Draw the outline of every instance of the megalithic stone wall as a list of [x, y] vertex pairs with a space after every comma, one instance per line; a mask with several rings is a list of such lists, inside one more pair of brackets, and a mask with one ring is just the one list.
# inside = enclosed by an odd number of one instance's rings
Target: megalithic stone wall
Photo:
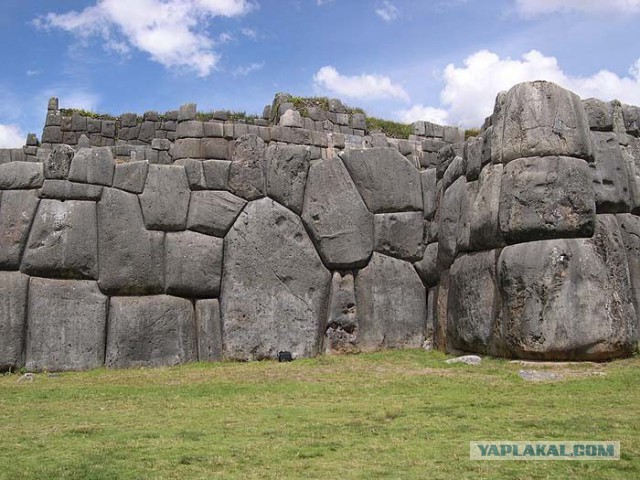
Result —
[[[151, 139], [147, 147], [122, 140], [121, 128], [152, 132], [129, 117], [99, 125], [100, 139], [113, 138], [115, 144], [96, 146], [98, 123], [91, 122], [93, 141], [82, 133], [66, 146], [52, 123], [60, 122], [60, 132], [88, 132], [90, 120], [56, 118], [57, 104], [51, 101], [43, 143], [0, 153], [0, 203], [0, 369], [51, 370], [164, 365], [187, 362], [273, 358], [283, 349], [300, 358], [324, 353], [425, 346], [517, 358], [554, 359], [607, 359], [631, 354], [639, 341], [640, 293], [640, 109], [611, 102], [585, 100], [547, 81], [521, 84], [498, 96], [495, 109], [478, 136], [462, 142], [446, 128], [423, 122], [414, 123], [413, 148], [386, 137], [314, 130], [279, 96], [265, 116], [273, 125], [253, 125], [196, 121], [194, 104], [175, 113], [174, 123], [176, 138]], [[360, 116], [317, 111], [307, 113], [339, 127], [362, 123]], [[142, 123], [155, 123], [148, 113]]]

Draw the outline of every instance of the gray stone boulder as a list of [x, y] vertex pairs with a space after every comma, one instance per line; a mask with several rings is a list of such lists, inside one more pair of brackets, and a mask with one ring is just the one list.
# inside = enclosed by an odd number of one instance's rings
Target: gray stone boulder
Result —
[[628, 137], [628, 145], [621, 148], [623, 159], [626, 167], [629, 187], [629, 204], [631, 213], [640, 214], [640, 139], [632, 137]]
[[41, 200], [22, 259], [21, 270], [30, 275], [44, 277], [97, 280], [98, 276], [98, 255], [96, 202], [76, 201]]
[[228, 185], [231, 192], [238, 196], [247, 200], [253, 200], [265, 196], [266, 190], [266, 169], [264, 152], [265, 150], [265, 144], [263, 140], [255, 135], [243, 135], [234, 142], [232, 149], [232, 161], [229, 172]]
[[195, 302], [195, 318], [197, 335], [197, 343], [198, 361], [203, 362], [207, 362], [218, 361], [222, 359], [222, 326], [219, 301], [216, 299], [204, 299]]
[[382, 348], [420, 348], [425, 340], [427, 313], [426, 307], [427, 293], [419, 277], [410, 263], [375, 253], [368, 265], [357, 274], [355, 284], [356, 303], [358, 307], [359, 325], [357, 337], [358, 347], [363, 350], [372, 350]]
[[325, 335], [325, 350], [330, 353], [348, 353], [356, 351], [358, 322], [357, 305], [356, 307], [354, 276], [352, 272], [337, 272], [333, 272], [327, 327]]
[[640, 217], [630, 214], [617, 214], [616, 218], [620, 228], [621, 236], [626, 252], [628, 264], [632, 297], [634, 304], [635, 311], [638, 316], [637, 330], [640, 334], [640, 299]]
[[92, 148], [81, 148], [74, 155], [67, 178], [71, 181], [109, 186], [112, 186], [115, 164], [111, 148], [107, 147], [96, 147]]
[[0, 204], [0, 270], [18, 270], [31, 225], [39, 202], [36, 190], [1, 191]]
[[502, 354], [509, 357], [543, 360], [601, 360], [630, 355], [637, 341], [637, 318], [633, 304], [625, 248], [615, 217], [611, 215], [598, 215], [594, 236], [589, 239], [548, 240], [515, 245], [504, 248], [499, 259], [498, 276], [503, 306], [500, 335]]
[[420, 171], [423, 200], [423, 210], [424, 218], [428, 220], [432, 219], [435, 213], [436, 207], [436, 195], [437, 191], [436, 184], [436, 168], [430, 168], [421, 172]]
[[186, 173], [189, 186], [191, 190], [203, 190], [207, 188], [204, 173], [202, 160], [187, 158], [177, 160], [172, 164], [175, 166], [183, 166]]
[[480, 356], [474, 355], [465, 355], [458, 357], [452, 358], [445, 361], [446, 364], [456, 364], [460, 363], [473, 366], [480, 365], [482, 360]]
[[445, 190], [456, 180], [462, 176], [465, 176], [467, 167], [466, 164], [466, 160], [462, 157], [456, 156], [447, 168], [444, 174], [443, 179], [443, 187]]
[[482, 155], [485, 141], [483, 137], [471, 137], [464, 143], [464, 153], [463, 153], [466, 166], [466, 177], [468, 181], [478, 180], [481, 171], [484, 164]]
[[211, 190], [228, 190], [228, 182], [231, 163], [230, 161], [222, 160], [205, 160], [203, 163], [203, 171], [206, 187]]
[[575, 237], [590, 237], [593, 233], [595, 218], [595, 195], [591, 178], [591, 172], [587, 163], [578, 158], [550, 156], [546, 157], [531, 157], [514, 160], [505, 166], [500, 193], [499, 218], [501, 231], [508, 244], [536, 240]]
[[278, 352], [283, 350], [292, 352], [294, 358], [309, 357], [318, 353], [324, 331], [331, 275], [324, 267], [299, 218], [289, 210], [270, 199], [266, 198], [248, 204], [225, 238], [224, 247], [225, 251], [221, 306], [224, 335], [224, 357], [232, 359], [245, 360], [275, 358]]
[[65, 200], [80, 200], [95, 201], [100, 200], [102, 193], [103, 186], [71, 182], [66, 180], [46, 179], [43, 185], [39, 192], [39, 197], [44, 199]]
[[342, 269], [357, 268], [366, 265], [373, 249], [374, 218], [365, 205], [356, 187], [339, 157], [335, 157], [319, 161], [314, 161], [310, 167], [302, 214], [302, 218], [326, 267], [332, 269]]
[[590, 130], [601, 131], [613, 131], [613, 106], [611, 102], [605, 102], [601, 100], [593, 98], [589, 98], [582, 101], [588, 120]]
[[490, 353], [494, 328], [500, 312], [499, 292], [497, 282], [496, 264], [498, 260], [499, 249], [459, 256], [454, 262], [450, 270], [447, 315], [447, 336], [449, 348], [469, 352]]
[[302, 145], [290, 145], [272, 144], [265, 150], [266, 172], [266, 181], [267, 195], [289, 209], [300, 215], [302, 211], [305, 189], [310, 163], [310, 148]]
[[178, 231], [186, 229], [187, 216], [191, 192], [184, 167], [175, 165], [150, 165], [143, 193], [139, 197], [146, 228], [150, 230]]
[[200, 192], [192, 192], [191, 197], [187, 222], [187, 229], [198, 232], [219, 237], [224, 237], [235, 220], [246, 204], [246, 201], [226, 191], [204, 191]]
[[589, 123], [580, 98], [575, 94], [552, 83], [544, 81], [536, 81], [519, 84], [510, 89], [501, 101], [496, 102], [492, 134], [492, 159], [494, 163], [506, 163], [517, 158], [545, 156], [568, 156], [591, 160], [593, 155], [589, 132]]
[[445, 268], [449, 267], [458, 253], [459, 238], [464, 235], [464, 226], [463, 217], [467, 215], [465, 211], [468, 207], [469, 202], [468, 198], [467, 183], [465, 177], [459, 177], [444, 193], [443, 199], [440, 208], [439, 216], [438, 239], [439, 247], [438, 252], [440, 264]]
[[284, 113], [280, 118], [279, 125], [285, 127], [291, 127], [302, 128], [302, 121], [300, 113], [298, 111], [291, 109], [287, 109]]
[[437, 287], [430, 289], [436, 291], [435, 296], [435, 302], [433, 318], [429, 323], [433, 328], [433, 345], [440, 350], [447, 350], [447, 314], [449, 290], [449, 269], [441, 272], [439, 283]]
[[218, 296], [220, 292], [220, 284], [222, 273], [223, 241], [222, 239], [190, 231], [170, 232], [166, 234], [165, 243], [165, 288], [167, 294], [191, 298], [209, 298]]
[[372, 213], [386, 213], [406, 211], [419, 211], [423, 210], [420, 173], [396, 148], [381, 148], [379, 149], [354, 149], [342, 152], [340, 155], [366, 205]]
[[24, 354], [23, 350], [26, 328], [27, 297], [29, 277], [18, 272], [0, 272], [0, 373], [9, 370], [16, 370], [24, 365]]
[[152, 293], [160, 293], [164, 292], [163, 233], [145, 230], [139, 202], [137, 196], [120, 190], [107, 188], [103, 193], [102, 199], [98, 204], [98, 233], [99, 285], [102, 290], [111, 295], [142, 295]]
[[117, 164], [115, 168], [115, 172], [113, 182], [113, 187], [131, 193], [139, 194], [143, 192], [146, 182], [149, 167], [149, 163], [146, 161], [135, 161], [132, 162]]
[[44, 176], [48, 179], [67, 179], [68, 174], [75, 151], [71, 146], [62, 144], [63, 145], [54, 145], [45, 158], [44, 163]]
[[27, 341], [26, 342], [26, 369], [31, 370], [79, 370], [95, 368], [103, 365], [105, 353], [105, 337], [108, 302], [108, 298], [100, 292], [96, 282], [81, 280], [54, 280], [38, 278], [31, 278], [29, 288]]
[[423, 212], [400, 212], [398, 213], [375, 214], [374, 219], [374, 250], [380, 253], [412, 262], [418, 261], [422, 258], [426, 244], [425, 242]]
[[478, 181], [478, 192], [470, 206], [470, 250], [474, 251], [481, 250], [488, 250], [503, 246], [505, 242], [500, 229], [499, 214], [501, 187], [504, 166], [500, 164], [485, 166], [480, 173]]
[[143, 297], [112, 297], [110, 301], [106, 348], [105, 366], [112, 368], [169, 366], [198, 360], [195, 322], [193, 305], [189, 300], [165, 295]]
[[421, 260], [413, 264], [420, 277], [428, 287], [433, 287], [437, 285], [440, 277], [440, 269], [438, 263], [438, 243], [430, 243], [425, 250]]
[[15, 161], [13, 162], [0, 164], [0, 190], [23, 189], [31, 189], [41, 187], [44, 181], [44, 171], [43, 164], [38, 162]]
[[592, 136], [595, 147], [595, 162], [590, 165], [592, 173], [596, 202], [597, 213], [622, 213], [630, 211], [629, 184], [627, 169], [616, 135], [610, 132], [592, 132]]

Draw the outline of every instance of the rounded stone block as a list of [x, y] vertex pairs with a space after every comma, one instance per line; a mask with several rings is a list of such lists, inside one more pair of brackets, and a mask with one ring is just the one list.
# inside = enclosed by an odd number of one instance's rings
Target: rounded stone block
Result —
[[184, 167], [177, 165], [149, 165], [149, 168], [143, 193], [139, 197], [146, 228], [150, 230], [178, 231], [186, 229], [187, 216], [190, 198], [190, 188]]
[[235, 220], [246, 204], [246, 201], [228, 192], [222, 191], [200, 191], [198, 192], [192, 192], [191, 197], [187, 222], [187, 228], [194, 231], [219, 237], [224, 237]]
[[39, 203], [36, 190], [14, 190], [1, 192], [0, 203], [0, 270], [18, 270], [31, 225]]
[[267, 195], [289, 209], [300, 215], [302, 210], [306, 183], [310, 164], [310, 148], [302, 145], [285, 145], [275, 144], [269, 146], [265, 152], [265, 156], [267, 176]]
[[82, 148], [77, 151], [72, 160], [68, 176], [68, 180], [76, 182], [111, 186], [113, 181], [115, 167], [115, 163], [112, 152], [110, 147], [94, 147], [92, 148]]
[[380, 253], [412, 262], [419, 261], [422, 257], [425, 249], [424, 234], [424, 221], [422, 212], [400, 212], [396, 213], [376, 214], [374, 221], [374, 250]]
[[24, 356], [23, 347], [25, 338], [26, 328], [27, 297], [29, 277], [18, 272], [0, 272], [0, 372], [18, 369], [24, 365]]
[[228, 181], [228, 185], [231, 192], [238, 196], [247, 200], [253, 200], [265, 196], [266, 192], [266, 173], [264, 152], [265, 150], [265, 145], [263, 140], [255, 135], [251, 135], [247, 134], [240, 137], [234, 142], [232, 149], [232, 162], [230, 166]]

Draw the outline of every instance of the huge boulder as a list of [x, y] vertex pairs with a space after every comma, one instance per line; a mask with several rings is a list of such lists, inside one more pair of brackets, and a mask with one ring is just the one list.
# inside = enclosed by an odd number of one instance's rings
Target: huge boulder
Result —
[[0, 270], [18, 270], [31, 225], [39, 202], [36, 190], [14, 190], [1, 192], [0, 203]]
[[263, 140], [255, 135], [248, 135], [240, 136], [233, 144], [231, 157], [232, 161], [229, 171], [228, 182], [228, 186], [231, 192], [238, 196], [247, 200], [253, 200], [265, 196], [266, 192], [266, 173], [264, 152], [265, 150], [265, 145]]
[[445, 191], [443, 197], [438, 214], [439, 214], [438, 240], [439, 246], [438, 253], [440, 262], [445, 268], [449, 267], [455, 258], [459, 251], [460, 239], [464, 236], [465, 230], [465, 224], [463, 220], [468, 217], [467, 211], [469, 204], [467, 185], [465, 177], [460, 177]]
[[349, 353], [355, 351], [356, 347], [358, 324], [358, 318], [355, 291], [354, 276], [352, 272], [339, 272], [335, 271], [333, 275], [331, 286], [330, 304], [329, 309], [327, 327], [325, 337], [325, 350], [329, 352]]
[[0, 272], [0, 372], [19, 368], [24, 365], [24, 354], [23, 350], [26, 328], [27, 296], [29, 277], [18, 272]]
[[324, 329], [331, 276], [322, 263], [299, 218], [289, 210], [270, 199], [266, 198], [248, 204], [225, 238], [224, 247], [225, 252], [222, 288], [221, 310], [224, 330], [224, 357], [233, 359], [244, 360], [274, 358], [280, 350], [290, 351], [296, 357], [309, 357], [318, 353], [321, 342], [321, 333]]
[[187, 222], [187, 228], [194, 231], [219, 237], [224, 237], [247, 202], [241, 198], [225, 191], [199, 191], [197, 192], [192, 192], [191, 197]]
[[197, 344], [198, 360], [202, 362], [207, 361], [218, 361], [222, 359], [222, 326], [219, 301], [216, 299], [203, 299], [195, 302], [195, 316], [197, 336]]
[[298, 214], [302, 211], [305, 187], [310, 164], [310, 148], [302, 145], [292, 145], [272, 144], [266, 149], [265, 156], [267, 174], [266, 185], [268, 196]]
[[92, 148], [81, 148], [75, 154], [71, 163], [68, 178], [71, 181], [109, 186], [112, 185], [115, 167], [115, 163], [112, 152], [110, 147], [96, 147]]
[[365, 266], [373, 250], [374, 218], [365, 205], [340, 158], [335, 157], [311, 163], [302, 214], [302, 218], [316, 245], [324, 263], [327, 268], [336, 269], [347, 269]]
[[0, 164], [0, 190], [23, 189], [29, 189], [41, 187], [44, 181], [44, 173], [43, 164], [38, 162], [15, 161], [8, 163]]
[[629, 182], [627, 168], [616, 134], [611, 132], [592, 132], [592, 136], [595, 147], [595, 162], [591, 164], [593, 183], [595, 192], [596, 208], [598, 213], [621, 213], [630, 211], [630, 205]]
[[399, 212], [397, 213], [376, 214], [374, 222], [374, 247], [375, 251], [390, 256], [413, 262], [421, 259], [425, 249], [423, 212]]
[[178, 231], [186, 229], [187, 216], [190, 198], [190, 190], [189, 185], [184, 167], [177, 165], [149, 165], [144, 191], [139, 197], [146, 228], [152, 230]]
[[480, 171], [478, 182], [478, 192], [474, 199], [469, 205], [470, 211], [470, 250], [487, 250], [499, 247], [504, 245], [504, 240], [500, 229], [499, 216], [499, 210], [503, 169], [502, 163], [495, 165], [487, 165]]

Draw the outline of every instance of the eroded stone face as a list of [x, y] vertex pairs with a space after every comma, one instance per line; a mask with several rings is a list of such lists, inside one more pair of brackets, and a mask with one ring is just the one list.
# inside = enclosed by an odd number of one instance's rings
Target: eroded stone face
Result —
[[267, 179], [266, 187], [268, 196], [300, 215], [303, 207], [304, 194], [310, 163], [310, 148], [299, 145], [283, 145], [275, 144], [268, 147], [265, 152]]
[[23, 349], [26, 320], [27, 304], [27, 296], [29, 277], [18, 272], [0, 272], [0, 371], [3, 372], [10, 369], [16, 369], [24, 366], [24, 354]]
[[299, 218], [287, 209], [270, 199], [266, 198], [248, 203], [225, 238], [224, 248], [225, 252], [222, 286], [221, 311], [223, 322], [224, 356], [231, 359], [250, 360], [275, 357], [279, 351], [286, 350], [292, 352], [295, 358], [312, 356], [318, 353], [325, 324], [331, 276], [320, 260]]
[[265, 145], [263, 140], [255, 135], [244, 135], [237, 139], [233, 144], [231, 157], [232, 161], [230, 167], [228, 179], [228, 186], [231, 192], [238, 196], [247, 200], [254, 200], [265, 196], [266, 192], [266, 170], [264, 153], [265, 149]]
[[29, 234], [29, 230], [39, 203], [37, 192], [33, 190], [15, 190], [1, 192], [0, 203], [0, 270], [18, 270], [25, 245]]

